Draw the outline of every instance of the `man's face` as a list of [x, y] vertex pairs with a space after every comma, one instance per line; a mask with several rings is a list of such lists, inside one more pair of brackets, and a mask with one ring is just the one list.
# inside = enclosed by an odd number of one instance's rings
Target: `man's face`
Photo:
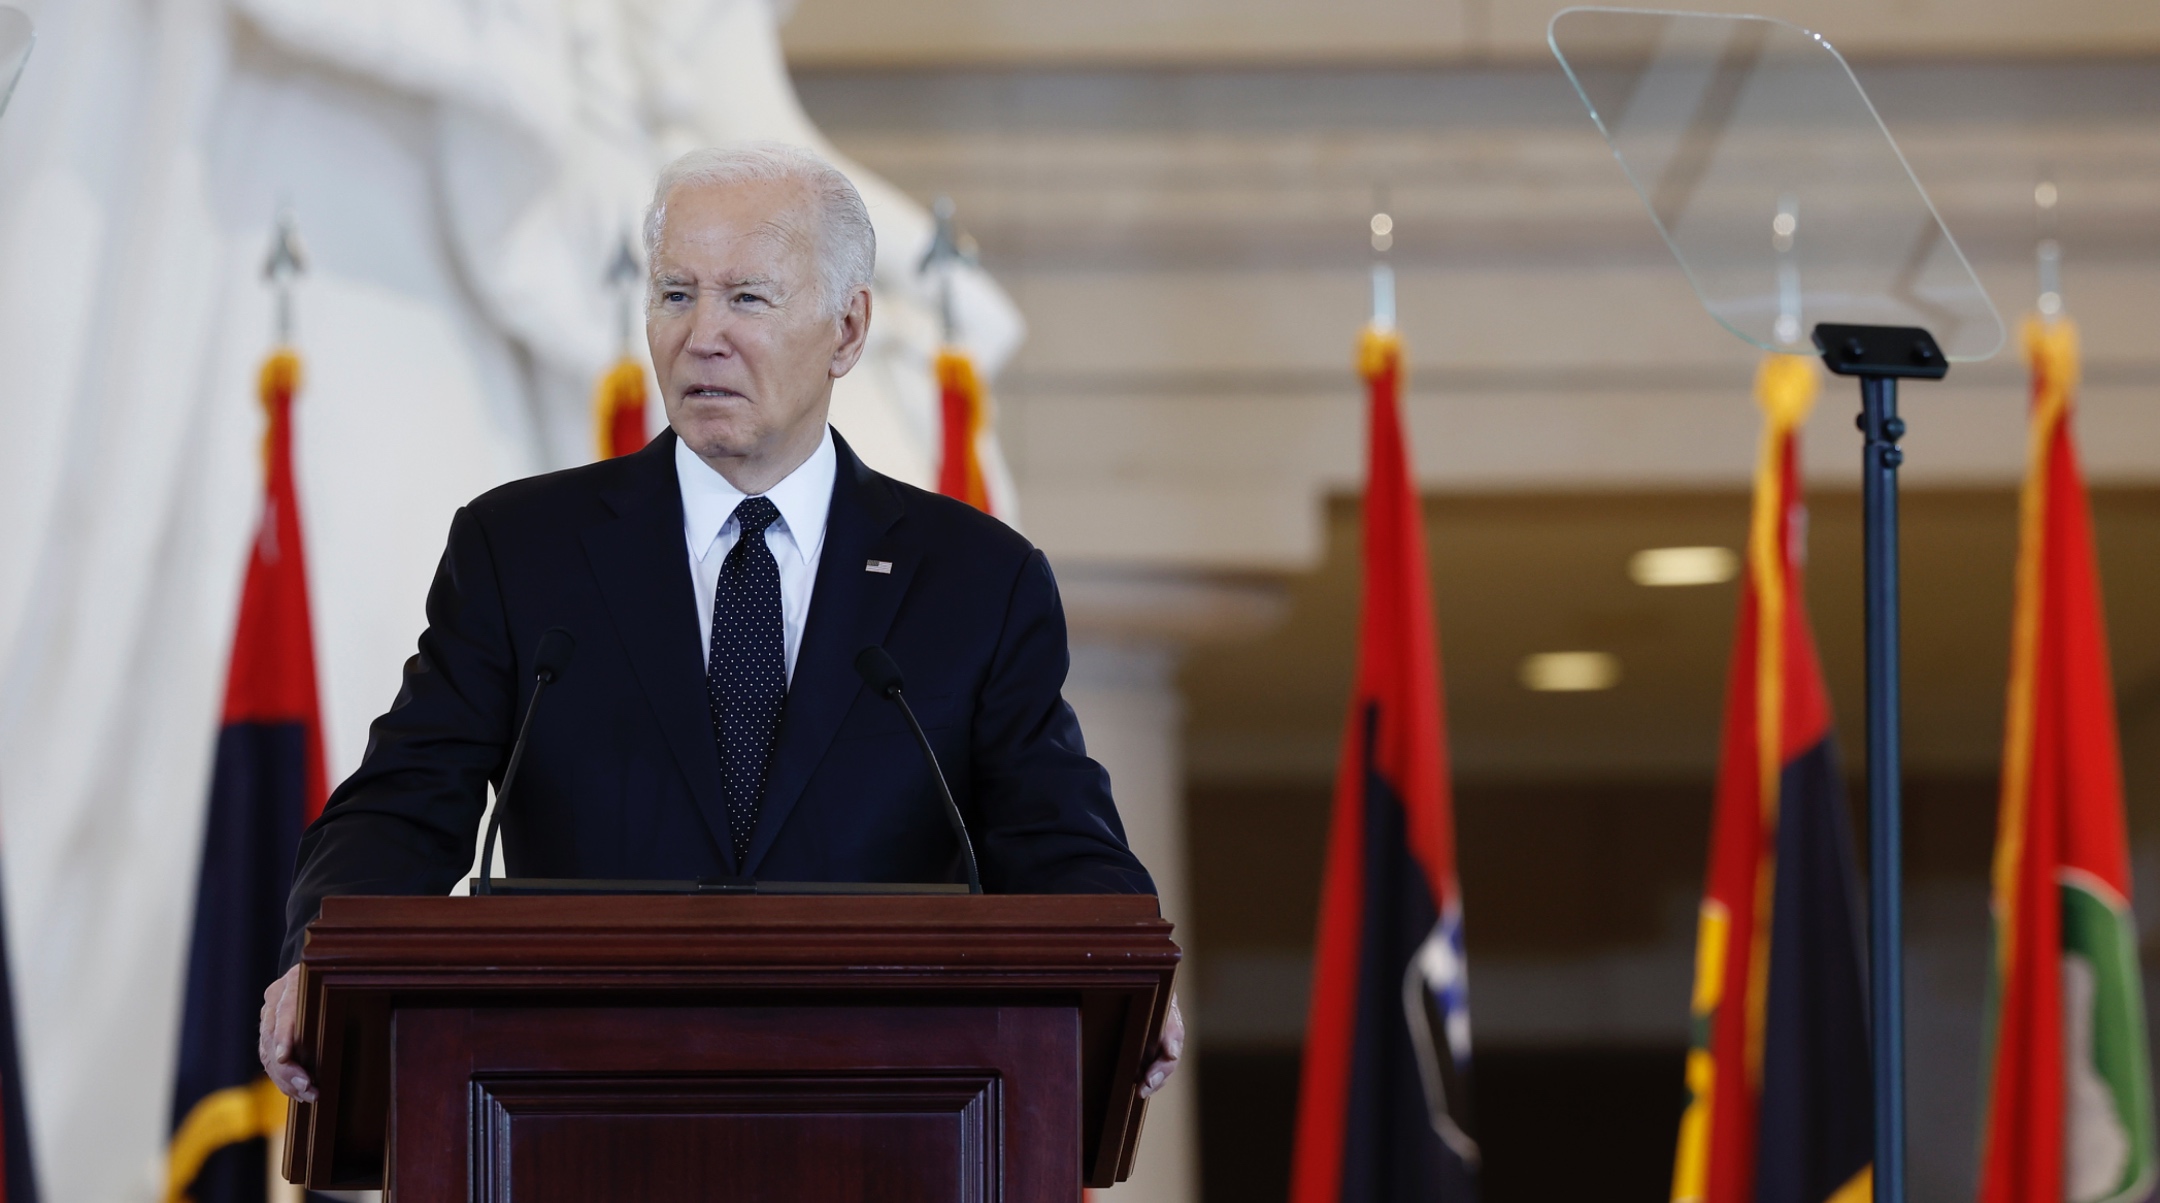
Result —
[[842, 314], [833, 315], [818, 290], [818, 227], [808, 190], [796, 183], [755, 183], [725, 187], [685, 185], [670, 192], [653, 264], [646, 320], [649, 346], [671, 426], [691, 449], [732, 479], [745, 470], [759, 487], [736, 482], [753, 493], [778, 481], [762, 469], [778, 463], [782, 475], [814, 450], [823, 433], [833, 379], [849, 370], [860, 355], [868, 320], [868, 290], [858, 290]]

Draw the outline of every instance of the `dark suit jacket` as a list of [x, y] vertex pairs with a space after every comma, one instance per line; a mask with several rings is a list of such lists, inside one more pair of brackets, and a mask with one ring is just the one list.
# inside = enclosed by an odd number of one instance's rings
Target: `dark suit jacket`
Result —
[[[536, 877], [905, 881], [955, 881], [957, 847], [919, 750], [895, 705], [864, 688], [852, 664], [863, 646], [884, 645], [906, 674], [907, 694], [935, 747], [977, 847], [984, 889], [995, 892], [1149, 892], [1153, 882], [1127, 846], [1104, 769], [1086, 756], [1078, 723], [1060, 694], [1068, 666], [1067, 629], [1045, 556], [1007, 526], [959, 502], [907, 486], [868, 469], [836, 434], [837, 476], [809, 614], [774, 750], [759, 823], [744, 863], [733, 858], [708, 702], [671, 431], [635, 455], [503, 485], [458, 511], [427, 604], [428, 623], [393, 707], [374, 723], [364, 760], [302, 837], [288, 913], [285, 962], [297, 959], [302, 932], [328, 894], [447, 894], [470, 867], [489, 783], [498, 784], [533, 687], [532, 659], [543, 631], [561, 625], [576, 638], [574, 657], [542, 701], [503, 825], [508, 873]], [[890, 573], [865, 571], [870, 560], [890, 562]]]

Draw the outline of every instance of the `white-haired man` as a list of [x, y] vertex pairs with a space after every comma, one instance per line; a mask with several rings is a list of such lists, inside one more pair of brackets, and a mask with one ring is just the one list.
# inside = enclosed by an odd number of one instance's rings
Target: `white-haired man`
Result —
[[[690, 152], [661, 173], [645, 228], [651, 278], [646, 331], [671, 428], [635, 455], [509, 484], [477, 499], [457, 514], [427, 606], [429, 622], [393, 707], [374, 724], [366, 757], [302, 838], [283, 954], [288, 965], [327, 894], [446, 894], [470, 864], [489, 785], [500, 783], [545, 631], [568, 630], [578, 651], [534, 721], [505, 828], [505, 862], [516, 875], [558, 878], [918, 881], [950, 879], [957, 853], [926, 767], [894, 707], [865, 689], [853, 663], [862, 648], [882, 645], [907, 671], [911, 696], [971, 831], [986, 890], [1010, 892], [1152, 892], [1152, 881], [1127, 846], [1103, 769], [1085, 755], [1076, 718], [1060, 696], [1069, 656], [1057, 589], [1042, 554], [994, 518], [870, 471], [826, 423], [833, 383], [861, 357], [870, 324], [874, 234], [859, 194], [842, 173], [801, 148], [760, 144]], [[259, 1056], [281, 1090], [311, 1100], [312, 1084], [292, 1056], [296, 969], [265, 992]], [[1173, 1005], [1171, 1031], [1142, 1088], [1151, 1094], [1173, 1069], [1184, 1035]]]

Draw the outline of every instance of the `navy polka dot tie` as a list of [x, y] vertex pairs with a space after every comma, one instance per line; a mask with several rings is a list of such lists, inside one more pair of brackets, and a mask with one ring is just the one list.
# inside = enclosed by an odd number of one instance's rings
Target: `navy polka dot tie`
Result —
[[765, 536], [766, 528], [779, 518], [778, 509], [764, 496], [749, 496], [733, 511], [741, 533], [723, 563], [716, 592], [707, 676], [708, 701], [721, 761], [723, 793], [736, 864], [746, 869], [749, 844], [755, 830], [786, 689], [782, 606], [778, 568]]

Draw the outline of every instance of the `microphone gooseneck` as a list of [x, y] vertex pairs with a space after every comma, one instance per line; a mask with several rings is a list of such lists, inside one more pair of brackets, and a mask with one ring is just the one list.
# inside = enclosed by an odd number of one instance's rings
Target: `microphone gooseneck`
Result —
[[872, 691], [895, 702], [904, 716], [922, 751], [942, 800], [948, 822], [963, 854], [970, 894], [982, 894], [982, 888], [973, 844], [930, 741], [904, 696], [904, 681], [898, 665], [881, 646], [873, 645], [860, 650], [854, 662], [858, 673]]
[[534, 692], [519, 729], [485, 836], [476, 893], [492, 895], [492, 863], [495, 845], [513, 784], [516, 778], [541, 698], [547, 686], [557, 680], [567, 668], [575, 647], [574, 637], [564, 628], [552, 627], [543, 633], [534, 656]]

